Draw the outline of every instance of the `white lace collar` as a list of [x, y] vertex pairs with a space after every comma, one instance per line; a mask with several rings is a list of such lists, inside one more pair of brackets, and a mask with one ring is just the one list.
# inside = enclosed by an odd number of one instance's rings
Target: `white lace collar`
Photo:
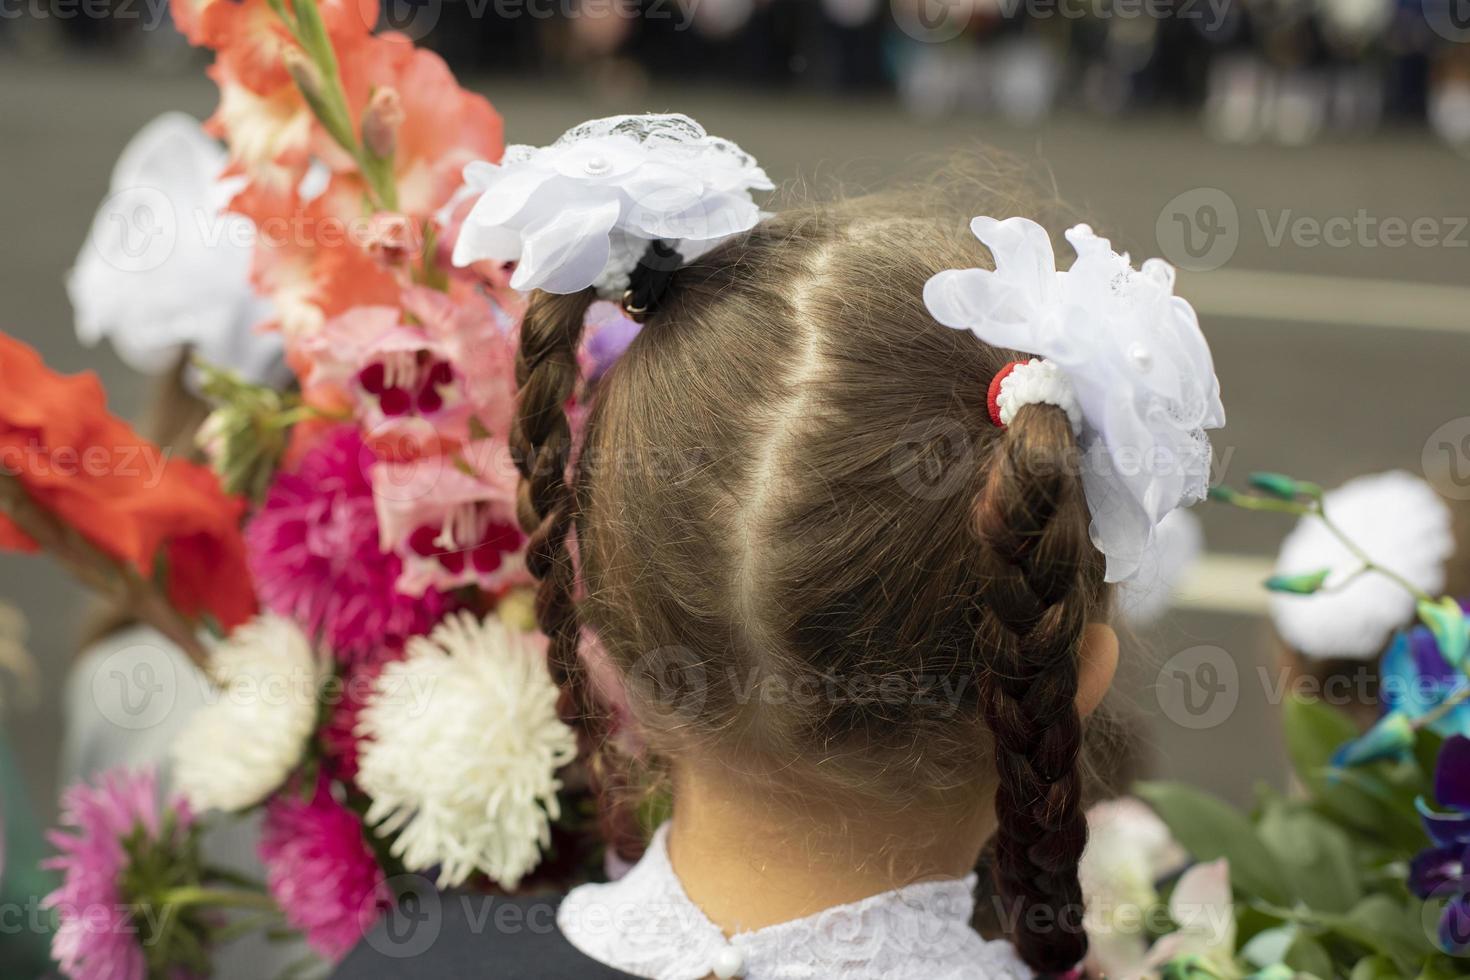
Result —
[[666, 844], [669, 824], [658, 829], [644, 858], [620, 880], [606, 884], [589, 884], [573, 889], [558, 909], [558, 926], [569, 942], [584, 954], [606, 965], [648, 980], [702, 980], [711, 975], [749, 980], [974, 980], [1024, 980], [1033, 976], [1006, 941], [986, 941], [968, 925], [974, 905], [975, 876], [914, 884], [825, 910], [812, 916], [726, 937], [688, 897], [670, 864]]

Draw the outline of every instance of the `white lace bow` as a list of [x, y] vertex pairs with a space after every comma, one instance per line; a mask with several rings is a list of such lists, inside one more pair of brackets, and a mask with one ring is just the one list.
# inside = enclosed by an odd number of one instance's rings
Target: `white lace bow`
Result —
[[1174, 269], [1160, 259], [1145, 260], [1140, 271], [1084, 224], [1065, 232], [1078, 257], [1069, 270], [1058, 271], [1048, 232], [1030, 219], [976, 217], [970, 229], [992, 252], [996, 268], [945, 270], [928, 281], [923, 295], [929, 311], [942, 325], [970, 331], [987, 344], [1040, 355], [1066, 375], [1081, 410], [1082, 477], [1091, 517], [1091, 539], [1107, 559], [1106, 579], [1111, 582], [1126, 580], [1136, 573], [1160, 522], [1171, 510], [1202, 500], [1208, 489], [1212, 449], [1204, 430], [1222, 427], [1226, 421], [1210, 353], [1190, 303], [1173, 294]]
[[1033, 976], [1008, 942], [985, 940], [968, 925], [974, 907], [974, 876], [917, 883], [792, 921], [736, 934], [729, 939], [686, 894], [668, 859], [668, 824], [658, 829], [645, 856], [626, 876], [612, 883], [583, 885], [572, 890], [558, 910], [558, 927], [571, 944], [590, 957], [629, 974], [654, 980], [704, 980], [708, 975], [756, 980], [1024, 980]]
[[750, 192], [774, 187], [754, 158], [731, 141], [708, 135], [698, 123], [683, 114], [618, 116], [583, 122], [543, 149], [519, 144], [508, 148], [499, 164], [477, 162], [465, 167], [465, 182], [478, 196], [455, 245], [452, 261], [461, 266], [485, 259], [518, 262], [511, 284], [515, 289], [570, 293], [595, 285], [603, 298], [618, 299], [628, 286], [628, 278], [652, 241], [672, 243], [686, 262], [728, 237], [749, 230], [762, 218]]

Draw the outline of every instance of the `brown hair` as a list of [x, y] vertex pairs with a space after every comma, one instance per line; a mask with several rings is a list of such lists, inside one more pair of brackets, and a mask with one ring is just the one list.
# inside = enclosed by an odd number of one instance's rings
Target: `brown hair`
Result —
[[[525, 476], [520, 504], [554, 673], [591, 750], [602, 743], [606, 723], [577, 650], [580, 630], [590, 627], [623, 675], [634, 715], [659, 749], [699, 748], [730, 759], [766, 759], [772, 780], [795, 790], [853, 793], [878, 805], [949, 796], [998, 776], [995, 872], [1017, 926], [1014, 938], [1025, 961], [1043, 974], [1071, 970], [1086, 954], [1077, 866], [1086, 838], [1079, 777], [1078, 652], [1085, 624], [1106, 614], [1103, 562], [1091, 544], [1071, 427], [1059, 408], [1028, 406], [1003, 430], [989, 421], [984, 393], [998, 369], [1019, 356], [936, 324], [921, 301], [924, 281], [944, 268], [991, 265], [965, 225], [971, 214], [1048, 216], [996, 188], [1013, 174], [941, 185], [784, 211], [677, 272], [668, 296], [597, 389], [577, 466], [568, 470], [572, 438], [564, 408], [578, 385], [576, 353], [591, 295], [533, 295], [522, 328], [519, 418], [512, 444]], [[769, 682], [815, 698], [747, 696]], [[597, 771], [611, 781], [617, 767], [599, 761]]]

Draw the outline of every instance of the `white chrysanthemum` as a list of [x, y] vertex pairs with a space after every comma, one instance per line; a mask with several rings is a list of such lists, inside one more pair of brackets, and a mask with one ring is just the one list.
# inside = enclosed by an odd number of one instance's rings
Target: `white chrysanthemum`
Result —
[[[1379, 574], [1353, 575], [1362, 564], [1318, 519], [1303, 518], [1282, 543], [1275, 570], [1278, 575], [1296, 575], [1330, 569], [1323, 591], [1310, 595], [1274, 594], [1271, 600], [1271, 616], [1284, 642], [1308, 657], [1367, 659], [1375, 656], [1385, 648], [1392, 631], [1413, 621], [1416, 599], [1399, 584]], [[1444, 587], [1445, 563], [1454, 551], [1452, 517], [1445, 503], [1428, 483], [1404, 470], [1355, 478], [1324, 496], [1324, 514], [1377, 563], [1399, 574], [1427, 593], [1436, 594]]]
[[238, 811], [260, 802], [278, 787], [299, 764], [317, 719], [319, 690], [329, 667], [298, 626], [288, 619], [267, 613], [238, 628], [212, 653], [210, 665], [217, 686], [209, 700], [185, 724], [172, 746], [174, 787], [198, 810]]
[[410, 639], [405, 660], [386, 665], [361, 715], [357, 732], [363, 739], [357, 783], [373, 799], [366, 818], [381, 837], [395, 836], [391, 850], [412, 871], [439, 866], [438, 886], [452, 888], [479, 870], [510, 889], [537, 864], [549, 841], [550, 821], [559, 815], [557, 770], [575, 757], [575, 736], [557, 713], [558, 692], [546, 667], [544, 636], [512, 629], [494, 617], [479, 621], [466, 612], [447, 617], [429, 636]]

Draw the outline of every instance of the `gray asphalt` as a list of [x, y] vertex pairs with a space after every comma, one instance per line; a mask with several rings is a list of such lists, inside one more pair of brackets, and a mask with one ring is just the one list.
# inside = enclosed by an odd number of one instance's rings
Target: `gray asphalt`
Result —
[[[1303, 148], [1221, 146], [1207, 139], [1187, 115], [1111, 121], [1062, 115], [1035, 129], [1018, 129], [986, 118], [916, 121], [885, 100], [842, 101], [662, 87], [652, 96], [613, 99], [572, 88], [494, 79], [479, 85], [504, 113], [511, 142], [543, 142], [578, 120], [615, 111], [678, 108], [756, 153], [775, 178], [871, 186], [914, 169], [916, 159], [984, 142], [1035, 161], [1036, 174], [1138, 257], [1167, 252], [1156, 231], [1172, 200], [1203, 187], [1223, 191], [1237, 211], [1235, 252], [1224, 269], [1458, 286], [1470, 281], [1470, 233], [1454, 226], [1470, 212], [1470, 163], [1415, 129]], [[1443, 423], [1470, 415], [1465, 379], [1470, 363], [1470, 330], [1403, 330], [1390, 314], [1379, 327], [1291, 321], [1271, 317], [1272, 289], [1245, 298], [1264, 311], [1245, 317], [1205, 317], [1231, 419], [1218, 443], [1226, 477], [1239, 481], [1251, 469], [1281, 469], [1329, 483], [1396, 465], [1419, 470], [1426, 441]], [[146, 386], [105, 351], [77, 346], [61, 281], [83, 238], [119, 148], [147, 119], [170, 108], [207, 116], [215, 95], [199, 71], [157, 72], [118, 62], [0, 62], [0, 327], [35, 345], [59, 370], [98, 370], [118, 412], [139, 412]], [[1272, 662], [1271, 632], [1254, 616], [1191, 611], [1129, 641], [1119, 695], [1149, 716], [1149, 772], [1188, 778], [1244, 802], [1257, 778], [1280, 783], [1279, 725], [1253, 667]], [[58, 686], [74, 647], [85, 598], [46, 562], [0, 555], [0, 597], [26, 610], [44, 677], [41, 705], [6, 718], [6, 727], [37, 801], [48, 811], [54, 794]], [[1199, 645], [1223, 647], [1240, 666], [1239, 703], [1220, 724], [1196, 730], [1166, 718], [1153, 687], [1160, 664], [1179, 651]], [[1351, 219], [1361, 211], [1372, 218], [1433, 219], [1439, 239], [1433, 244], [1392, 246], [1362, 233], [1346, 246], [1310, 243], [1310, 235], [1272, 239], [1282, 221]], [[1203, 514], [1211, 547], [1234, 553], [1269, 555], [1287, 525], [1206, 507]], [[1287, 287], [1332, 291], [1331, 281], [1292, 279]]]

